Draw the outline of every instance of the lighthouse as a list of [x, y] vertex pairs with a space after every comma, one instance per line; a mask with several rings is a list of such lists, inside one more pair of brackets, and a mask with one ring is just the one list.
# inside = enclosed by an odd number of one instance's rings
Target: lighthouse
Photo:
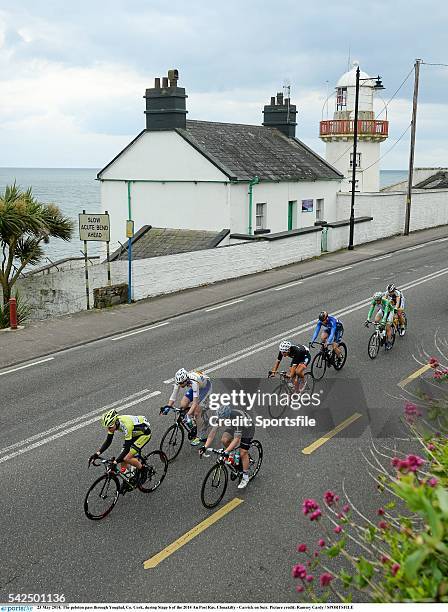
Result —
[[342, 75], [336, 86], [335, 105], [333, 120], [321, 120], [320, 125], [320, 137], [326, 144], [326, 160], [344, 175], [345, 179], [342, 183], [342, 191], [351, 191], [353, 164], [356, 164], [356, 178], [355, 189], [359, 192], [378, 192], [380, 187], [379, 172], [380, 144], [388, 137], [388, 121], [375, 119], [373, 105], [375, 90], [375, 79], [364, 72], [360, 71], [358, 107], [358, 131], [356, 161], [353, 157], [354, 122], [356, 87], [356, 72], [359, 65], [357, 61], [352, 63], [352, 69]]

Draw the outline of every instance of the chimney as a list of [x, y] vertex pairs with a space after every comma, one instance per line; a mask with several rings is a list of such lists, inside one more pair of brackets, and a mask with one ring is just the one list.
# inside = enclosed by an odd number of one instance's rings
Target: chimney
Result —
[[144, 98], [146, 99], [146, 129], [150, 131], [172, 130], [186, 127], [186, 98], [185, 89], [177, 86], [178, 78], [179, 80], [178, 70], [174, 69], [168, 71], [168, 76], [160, 78], [155, 78], [155, 84], [153, 88], [146, 89]]
[[297, 123], [296, 120], [297, 111], [296, 106], [291, 103], [289, 98], [284, 98], [283, 93], [277, 93], [277, 97], [271, 97], [271, 103], [264, 106], [263, 115], [264, 117], [263, 126], [271, 127], [275, 127], [288, 137], [293, 139], [295, 136], [295, 131]]

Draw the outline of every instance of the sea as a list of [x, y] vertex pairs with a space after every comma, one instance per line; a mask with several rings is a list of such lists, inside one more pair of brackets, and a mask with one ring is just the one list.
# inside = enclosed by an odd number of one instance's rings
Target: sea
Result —
[[[77, 239], [78, 225], [78, 214], [84, 210], [88, 213], [96, 213], [101, 211], [100, 192], [100, 183], [96, 179], [99, 169], [87, 168], [0, 168], [0, 195], [4, 193], [5, 186], [16, 182], [23, 190], [31, 186], [34, 195], [38, 200], [46, 203], [51, 202], [57, 204], [63, 213], [75, 221], [75, 236], [69, 243], [58, 239], [52, 239], [48, 245], [44, 245], [45, 253], [45, 258], [40, 265], [44, 265], [68, 257], [83, 256], [83, 243]], [[380, 172], [380, 187], [387, 186], [406, 179], [408, 171], [398, 170], [384, 170]], [[91, 241], [88, 246], [90, 255], [100, 255], [100, 245]]]

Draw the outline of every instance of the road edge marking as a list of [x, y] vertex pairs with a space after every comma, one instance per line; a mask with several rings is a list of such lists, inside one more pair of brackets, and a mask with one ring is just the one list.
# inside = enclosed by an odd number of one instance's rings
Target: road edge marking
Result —
[[235, 497], [230, 501], [218, 510], [184, 534], [164, 549], [144, 562], [144, 569], [153, 569], [169, 556], [175, 552], [230, 512], [243, 503], [243, 500]]
[[204, 309], [205, 312], [209, 312], [213, 311], [242, 302], [244, 301], [244, 298], [240, 299], [237, 299], [230, 302], [227, 302], [223, 304]]
[[7, 371], [0, 372], [0, 376], [2, 376], [8, 374], [37, 365], [56, 359], [53, 357], [49, 357], [44, 359], [37, 361], [24, 365], [11, 369], [5, 370]]
[[431, 365], [427, 364], [423, 366], [398, 383], [398, 386], [402, 388], [402, 389], [409, 383], [413, 380], [419, 377], [425, 372], [431, 368]]
[[362, 413], [355, 413], [342, 422], [329, 432], [320, 438], [315, 441], [311, 444], [303, 449], [302, 448], [302, 453], [306, 455], [310, 454], [316, 450], [334, 436], [348, 426], [358, 419], [362, 417]]

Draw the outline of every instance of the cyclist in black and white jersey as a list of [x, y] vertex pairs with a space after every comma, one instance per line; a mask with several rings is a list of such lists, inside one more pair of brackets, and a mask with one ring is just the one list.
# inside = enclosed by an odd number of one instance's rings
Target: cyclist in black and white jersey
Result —
[[303, 381], [307, 365], [311, 362], [311, 354], [307, 346], [301, 345], [293, 345], [289, 340], [282, 340], [279, 346], [279, 351], [277, 360], [272, 370], [268, 371], [268, 377], [274, 376], [279, 367], [283, 357], [290, 357], [291, 361], [289, 377], [298, 391], [299, 387], [299, 383]]
[[255, 426], [251, 417], [247, 412], [240, 408], [234, 408], [227, 405], [225, 406], [220, 406], [217, 411], [210, 411], [214, 413], [210, 418], [211, 429], [204, 445], [200, 450], [200, 455], [205, 454], [208, 447], [210, 447], [216, 435], [217, 430], [221, 426], [225, 427], [221, 440], [226, 455], [240, 448], [240, 456], [243, 472], [242, 480], [238, 486], [239, 490], [245, 488], [249, 481], [249, 467], [250, 463], [249, 454], [250, 445], [255, 434]]

